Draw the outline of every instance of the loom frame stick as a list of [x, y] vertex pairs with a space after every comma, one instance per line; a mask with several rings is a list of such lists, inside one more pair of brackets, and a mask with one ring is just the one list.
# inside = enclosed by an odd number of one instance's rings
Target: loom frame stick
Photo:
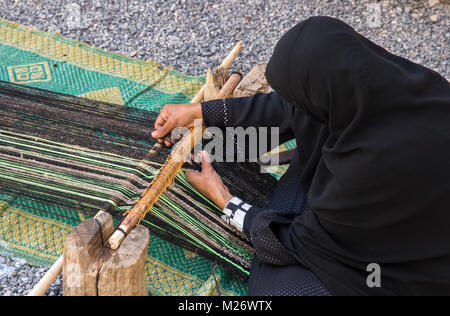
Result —
[[63, 256], [60, 256], [56, 262], [54, 264], [48, 271], [44, 276], [38, 283], [29, 293], [27, 296], [43, 296], [53, 282], [54, 282], [61, 272], [63, 268], [64, 260]]

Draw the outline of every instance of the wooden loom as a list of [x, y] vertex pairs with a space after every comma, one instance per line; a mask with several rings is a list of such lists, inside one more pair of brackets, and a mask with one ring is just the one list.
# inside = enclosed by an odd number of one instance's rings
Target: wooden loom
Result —
[[[171, 183], [195, 145], [200, 142], [203, 136], [204, 127], [199, 127], [194, 129], [179, 142], [164, 166], [136, 204], [130, 211], [118, 229], [114, 229], [111, 215], [101, 211], [93, 218], [84, 222], [74, 229], [66, 241], [63, 255], [56, 262], [44, 277], [30, 293], [30, 296], [42, 296], [59, 274], [63, 271], [64, 279], [64, 295], [147, 295], [144, 274], [144, 267], [149, 241], [149, 232], [147, 228], [138, 225], [140, 220], [153, 206]], [[240, 82], [240, 90], [246, 90], [246, 84], [242, 85], [242, 75], [233, 73], [228, 80], [219, 85], [216, 78], [225, 78], [223, 74], [230, 66], [242, 50], [242, 45], [238, 43], [214, 73], [215, 80], [211, 80], [212, 72], [208, 73], [207, 83], [195, 96], [191, 103], [198, 103], [203, 100], [227, 98], [233, 96], [233, 92]], [[250, 79], [248, 86], [254, 85], [255, 79]]]

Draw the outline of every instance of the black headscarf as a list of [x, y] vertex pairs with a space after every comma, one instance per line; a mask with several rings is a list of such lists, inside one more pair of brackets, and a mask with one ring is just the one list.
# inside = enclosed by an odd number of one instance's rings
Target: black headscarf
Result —
[[[309, 132], [299, 126], [296, 132], [299, 144], [304, 175], [302, 180], [310, 210], [303, 220], [297, 220], [290, 226], [292, 250], [299, 261], [311, 269], [337, 294], [367, 293], [364, 289], [368, 264], [377, 262], [381, 267], [383, 287], [374, 291], [381, 294], [450, 294], [450, 84], [436, 72], [392, 54], [360, 35], [343, 22], [332, 18], [316, 17], [299, 24], [288, 32], [279, 42], [267, 69], [267, 77], [273, 89], [286, 100], [296, 105], [299, 113], [323, 125], [321, 136], [314, 140], [301, 138]], [[308, 144], [306, 152], [302, 148], [302, 143]]]

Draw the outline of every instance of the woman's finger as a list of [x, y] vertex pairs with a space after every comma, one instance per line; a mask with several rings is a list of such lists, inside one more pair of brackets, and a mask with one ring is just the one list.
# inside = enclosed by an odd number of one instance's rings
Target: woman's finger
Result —
[[211, 164], [211, 158], [208, 152], [207, 151], [203, 151], [201, 152], [202, 164], [202, 170], [206, 172], [210, 171], [214, 171], [214, 170]]
[[158, 129], [162, 127], [166, 122], [167, 121], [165, 117], [166, 116], [165, 113], [161, 113], [158, 117], [155, 122], [155, 129]]
[[163, 138], [172, 131], [174, 123], [170, 120], [169, 120], [162, 126], [161, 126], [154, 131], [152, 133], [152, 137], [159, 139], [161, 139]]
[[173, 143], [167, 140], [164, 141], [166, 147], [172, 147]]

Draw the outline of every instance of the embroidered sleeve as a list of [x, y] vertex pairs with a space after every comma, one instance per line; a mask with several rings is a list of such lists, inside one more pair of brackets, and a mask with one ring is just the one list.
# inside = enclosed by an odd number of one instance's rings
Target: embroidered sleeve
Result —
[[202, 103], [202, 113], [205, 126], [208, 127], [214, 126], [219, 127], [227, 127], [231, 120], [231, 110], [233, 99], [224, 99], [220, 100], [214, 100]]

